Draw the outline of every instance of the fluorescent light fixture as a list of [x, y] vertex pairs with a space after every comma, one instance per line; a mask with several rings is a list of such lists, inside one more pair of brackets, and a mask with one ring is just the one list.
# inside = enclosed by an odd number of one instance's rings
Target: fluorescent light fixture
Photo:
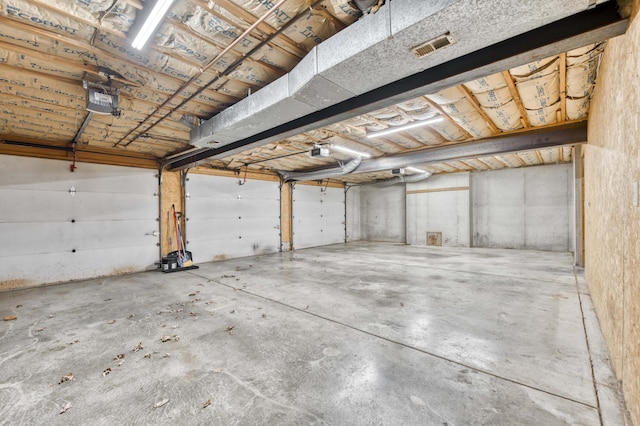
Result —
[[395, 133], [404, 131], [410, 129], [424, 126], [440, 122], [444, 120], [444, 117], [440, 116], [429, 119], [413, 122], [406, 125], [388, 129], [383, 131], [367, 134], [367, 138], [371, 138], [380, 137]]
[[405, 167], [405, 170], [412, 171], [410, 172], [417, 173], [427, 173], [426, 171], [418, 168], [412, 167]]
[[[132, 43], [132, 47], [141, 50], [158, 26], [172, 4], [174, 0], [156, 0], [150, 13], [149, 13]], [[145, 4], [148, 8], [148, 4], [152, 2], [148, 0]]]
[[337, 151], [347, 154], [352, 155], [363, 158], [370, 158], [371, 154], [354, 150], [342, 146], [336, 145], [331, 145], [331, 148]]

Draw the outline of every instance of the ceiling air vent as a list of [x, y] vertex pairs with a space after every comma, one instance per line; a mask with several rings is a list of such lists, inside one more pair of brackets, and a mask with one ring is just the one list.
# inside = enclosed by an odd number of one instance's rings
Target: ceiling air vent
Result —
[[455, 43], [455, 39], [449, 34], [451, 33], [447, 33], [442, 35], [413, 48], [412, 51], [417, 58], [422, 58], [438, 50]]

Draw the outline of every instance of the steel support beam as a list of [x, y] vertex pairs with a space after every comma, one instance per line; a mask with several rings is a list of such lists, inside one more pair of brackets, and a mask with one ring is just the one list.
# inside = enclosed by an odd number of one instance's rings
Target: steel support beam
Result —
[[190, 167], [197, 162], [211, 157], [221, 158], [294, 135], [356, 116], [475, 79], [538, 59], [556, 54], [591, 43], [601, 41], [624, 33], [629, 21], [618, 15], [616, 1], [609, 1], [594, 8], [560, 20], [468, 54], [394, 82], [302, 117], [216, 149], [207, 149], [190, 155], [180, 156], [168, 161], [170, 170], [180, 169]]
[[491, 138], [469, 143], [463, 143], [428, 149], [363, 161], [355, 172], [360, 173], [374, 172], [395, 169], [413, 165], [438, 163], [448, 161], [459, 160], [528, 151], [560, 146], [584, 144], [587, 140], [587, 121], [526, 132]]

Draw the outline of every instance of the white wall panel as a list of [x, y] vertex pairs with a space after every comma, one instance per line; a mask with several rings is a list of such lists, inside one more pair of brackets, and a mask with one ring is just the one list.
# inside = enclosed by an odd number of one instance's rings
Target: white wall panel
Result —
[[254, 180], [247, 180], [242, 186], [239, 179], [198, 174], [190, 174], [187, 183], [188, 198], [186, 212], [188, 219], [186, 232], [189, 243], [187, 249], [192, 252], [194, 262], [204, 262], [277, 252], [280, 244], [280, 194], [278, 182]]
[[454, 174], [434, 176], [425, 181], [406, 185], [407, 242], [408, 244], [421, 245], [427, 244], [427, 232], [436, 232], [442, 234], [442, 246], [455, 246], [470, 247], [470, 241], [469, 173], [458, 173]]
[[363, 239], [371, 241], [385, 241], [402, 243], [406, 243], [406, 216], [405, 185], [401, 184], [385, 187], [378, 187], [374, 185], [365, 185], [360, 187], [360, 196], [361, 230]]
[[[0, 247], [0, 288], [11, 288], [13, 283], [21, 283], [20, 287], [84, 278], [153, 269], [158, 255], [158, 236], [149, 235], [158, 230], [157, 214], [157, 185], [156, 170], [80, 163], [76, 172], [70, 173], [68, 162], [53, 160], [0, 155], [0, 239], [4, 242]], [[68, 191], [75, 189], [73, 195]]]
[[493, 247], [566, 251], [572, 248], [572, 235], [571, 224], [573, 192], [573, 182], [570, 164], [553, 165], [472, 173], [473, 233], [473, 245], [479, 247]]
[[293, 190], [293, 202], [292, 206], [293, 218], [293, 248], [298, 249], [340, 243], [345, 242], [345, 196], [344, 189], [296, 184]]
[[357, 186], [351, 186], [346, 193], [346, 200], [345, 200], [347, 208], [346, 224], [347, 232], [347, 242], [352, 241], [359, 241], [362, 237], [361, 214], [361, 199], [360, 195], [361, 191], [361, 187]]

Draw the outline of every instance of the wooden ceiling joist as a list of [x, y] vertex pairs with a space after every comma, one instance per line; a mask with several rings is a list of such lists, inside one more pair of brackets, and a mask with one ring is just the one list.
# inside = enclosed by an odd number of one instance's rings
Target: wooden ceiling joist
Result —
[[497, 128], [497, 127], [491, 118], [487, 114], [483, 108], [482, 108], [473, 94], [463, 85], [457, 86], [461, 89], [464, 94], [466, 99], [469, 101], [472, 106], [484, 120], [491, 130], [492, 134], [495, 135], [501, 133], [501, 130]]
[[559, 122], [565, 122], [567, 118], [566, 107], [566, 53], [562, 53], [560, 56], [560, 91], [560, 117]]
[[446, 121], [460, 130], [465, 136], [465, 140], [471, 140], [476, 139], [470, 133], [456, 122], [449, 114], [445, 112], [443, 108], [435, 102], [423, 95], [422, 99], [424, 99], [429, 105], [435, 109], [440, 112], [440, 114], [444, 117]]
[[508, 70], [503, 72], [504, 79], [506, 81], [512, 96], [521, 115], [521, 120], [522, 124], [525, 129], [530, 129], [531, 125], [529, 121], [528, 115], [520, 97], [512, 77]]
[[[258, 19], [257, 17], [228, 0], [216, 0], [215, 3], [242, 20], [247, 23], [247, 26], [244, 30], [255, 23]], [[278, 40], [288, 48], [292, 54], [296, 55], [300, 59], [306, 55], [307, 51], [285, 35], [281, 34], [276, 39]], [[269, 36], [275, 33], [278, 31], [266, 22], [261, 22], [257, 27], [258, 30]], [[224, 16], [218, 13], [210, 7], [207, 1], [203, 0], [197, 0], [197, 3], [204, 9], [221, 19], [226, 20]]]

